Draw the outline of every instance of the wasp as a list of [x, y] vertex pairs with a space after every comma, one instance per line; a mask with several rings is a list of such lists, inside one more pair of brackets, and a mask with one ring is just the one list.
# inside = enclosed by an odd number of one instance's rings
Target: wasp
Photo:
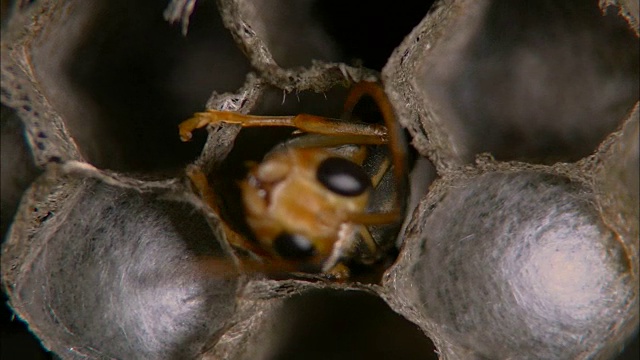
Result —
[[[290, 116], [260, 116], [213, 110], [198, 113], [178, 126], [181, 140], [190, 141], [193, 131], [215, 123], [237, 124], [243, 127], [293, 127], [296, 135], [277, 145], [263, 157], [262, 162], [250, 165], [246, 176], [239, 184], [246, 222], [251, 234], [245, 236], [222, 222], [223, 233], [231, 246], [265, 260], [271, 268], [324, 274], [341, 280], [349, 276], [348, 263], [370, 264], [377, 261], [394, 243], [404, 212], [407, 164], [407, 148], [403, 130], [397, 122], [390, 102], [379, 83], [362, 81], [352, 86], [345, 101], [343, 120], [305, 114]], [[215, 193], [203, 172], [192, 166], [188, 171], [192, 184], [214, 213], [220, 212]], [[383, 121], [374, 124], [354, 117], [352, 112], [364, 97], [372, 101]]]

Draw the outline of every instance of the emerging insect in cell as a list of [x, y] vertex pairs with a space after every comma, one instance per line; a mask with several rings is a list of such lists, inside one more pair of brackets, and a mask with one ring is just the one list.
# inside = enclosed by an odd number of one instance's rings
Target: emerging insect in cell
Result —
[[[393, 245], [403, 216], [407, 171], [405, 134], [395, 120], [392, 107], [381, 86], [372, 82], [359, 82], [351, 88], [344, 105], [346, 119], [334, 119], [305, 114], [276, 117], [246, 115], [230, 112], [210, 110], [196, 114], [178, 126], [182, 141], [189, 141], [193, 130], [215, 123], [239, 124], [243, 127], [261, 127], [280, 126], [297, 128], [295, 136], [278, 145], [266, 154], [262, 162], [251, 166], [245, 179], [239, 183], [246, 221], [251, 234], [241, 234], [226, 224], [222, 224], [224, 235], [231, 246], [264, 259], [264, 269], [286, 269], [291, 271], [316, 272], [335, 278], [346, 278], [349, 273], [347, 264], [370, 264], [378, 260]], [[215, 194], [201, 170], [191, 167], [189, 173], [192, 183], [214, 212], [219, 212]], [[370, 123], [353, 119], [352, 113], [357, 104], [365, 98], [373, 100], [384, 123]]]

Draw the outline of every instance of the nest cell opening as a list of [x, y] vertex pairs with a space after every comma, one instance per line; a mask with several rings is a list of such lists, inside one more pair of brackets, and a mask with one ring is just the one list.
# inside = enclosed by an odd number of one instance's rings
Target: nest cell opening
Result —
[[269, 358], [286, 359], [387, 359], [437, 359], [433, 343], [413, 324], [394, 312], [378, 297], [363, 292], [316, 290], [287, 299], [280, 310], [280, 315], [275, 317], [277, 323], [272, 324], [273, 344]]
[[122, 171], [153, 171], [164, 172], [178, 169], [196, 157], [204, 139], [188, 144], [180, 143], [176, 126], [195, 112], [203, 110], [212, 90], [221, 92], [232, 91], [242, 86], [246, 74], [249, 70], [248, 62], [237, 48], [229, 33], [223, 26], [214, 3], [204, 1], [193, 14], [189, 33], [184, 37], [179, 26], [173, 26], [163, 19], [165, 3], [154, 1], [100, 1], [87, 5], [80, 1], [66, 4], [66, 16], [54, 18], [31, 47], [33, 67], [48, 99], [63, 119], [85, 158], [96, 167]]

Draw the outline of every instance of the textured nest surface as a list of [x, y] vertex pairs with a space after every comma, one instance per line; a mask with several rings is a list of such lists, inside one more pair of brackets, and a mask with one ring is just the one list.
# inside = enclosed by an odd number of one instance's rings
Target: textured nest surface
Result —
[[[2, 251], [2, 280], [11, 308], [47, 348], [63, 359], [137, 358], [260, 359], [316, 358], [573, 359], [615, 358], [638, 330], [639, 216], [638, 1], [516, 3], [504, 0], [455, 0], [379, 10], [377, 18], [361, 7], [331, 1], [225, 0], [216, 1], [172, 0], [165, 10], [154, 1], [46, 1], [3, 3], [2, 52], [2, 231], [6, 233]], [[401, 124], [408, 130], [416, 159], [412, 175], [411, 208], [397, 240], [398, 255], [375, 280], [337, 283], [299, 279], [271, 279], [255, 274], [232, 276], [213, 265], [231, 255], [221, 239], [220, 218], [209, 216], [201, 200], [193, 194], [183, 169], [192, 162], [214, 175], [230, 175], [234, 164], [256, 159], [283, 136], [277, 132], [250, 132], [226, 124], [209, 128], [189, 144], [180, 144], [175, 125], [203, 107], [257, 114], [311, 113], [336, 117], [349, 84], [362, 80], [381, 80]], [[402, 35], [388, 44], [394, 17], [416, 21], [398, 30]]]

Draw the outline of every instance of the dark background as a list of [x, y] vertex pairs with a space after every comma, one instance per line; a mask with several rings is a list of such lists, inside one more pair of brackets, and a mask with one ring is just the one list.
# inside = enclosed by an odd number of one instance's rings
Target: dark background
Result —
[[[210, 41], [211, 34], [223, 32], [215, 13], [215, 6], [211, 0], [200, 1], [192, 18], [188, 38], [183, 37], [178, 26], [172, 26], [163, 20], [162, 15], [166, 2], [153, 0], [112, 1], [105, 15], [87, 37], [88, 41], [79, 47], [69, 72], [79, 88], [84, 89], [102, 109], [106, 118], [115, 119], [110, 130], [124, 138], [122, 149], [126, 162], [118, 169], [128, 171], [174, 172], [196, 157], [204, 139], [200, 138], [190, 145], [180, 144], [175, 136], [175, 124], [202, 108], [212, 89], [231, 91], [243, 84], [243, 75], [229, 81], [229, 88], [220, 89], [220, 84], [206, 77], [183, 91], [189, 97], [177, 97], [166, 69], [198, 74], [210, 70], [208, 62], [196, 61], [188, 71], [181, 62], [185, 54], [202, 53], [204, 58], [214, 56], [216, 43]], [[309, 299], [297, 298], [291, 301], [291, 310], [309, 314], [307, 332], [292, 333], [289, 347], [282, 350], [282, 359], [291, 359], [304, 348], [305, 339], [330, 339], [336, 326], [343, 327], [347, 333], [365, 336], [371, 341], [361, 338], [359, 343], [370, 343], [371, 348], [356, 355], [349, 350], [350, 341], [326, 341], [315, 345], [326, 355], [333, 354], [334, 358], [387, 359], [390, 353], [376, 350], [376, 345], [403, 350], [393, 353], [408, 359], [431, 348], [428, 340], [423, 341], [417, 329], [394, 314], [381, 302], [369, 296], [324, 293], [310, 295]], [[433, 1], [407, 1], [395, 6], [379, 6], [363, 1], [322, 0], [314, 4], [314, 13], [341, 50], [341, 58], [333, 60], [348, 62], [359, 61], [366, 67], [381, 70], [392, 51], [423, 17]], [[2, 106], [2, 213], [1, 234], [5, 235], [22, 193], [39, 172], [31, 163], [29, 151], [24, 141], [20, 122], [9, 108]], [[0, 310], [2, 350], [1, 359], [50, 359], [55, 357], [41, 349], [38, 341], [29, 333], [25, 324], [16, 318], [8, 307], [3, 305]], [[376, 327], [362, 315], [377, 312], [391, 324], [396, 324], [402, 336], [395, 340], [384, 338], [389, 329]], [[131, 130], [131, 124], [150, 110], [157, 123], [168, 125], [153, 127], [139, 125]], [[639, 355], [637, 336], [619, 359], [636, 359]], [[344, 321], [336, 325], [330, 315], [342, 311]], [[3, 25], [11, 2], [2, 0]], [[135, 74], [138, 81], [130, 83], [123, 81], [123, 74]], [[244, 62], [234, 70], [242, 74], [250, 68]], [[94, 56], [98, 48], [105, 56]], [[4, 291], [1, 302], [6, 303]]]

